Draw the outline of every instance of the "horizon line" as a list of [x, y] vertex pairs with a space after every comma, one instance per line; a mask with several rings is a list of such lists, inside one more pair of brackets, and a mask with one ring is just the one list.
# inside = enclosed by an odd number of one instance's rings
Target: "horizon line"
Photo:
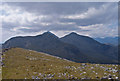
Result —
[[[0, 44], [2, 44], [6, 42], [8, 40], [12, 38], [19, 37], [33, 37], [41, 35], [45, 33], [49, 32], [54, 35], [58, 37], [58, 38], [62, 38], [72, 33], [74, 33], [81, 36], [89, 37], [94, 39], [97, 38], [110, 38], [108, 37], [94, 37], [85, 35], [81, 35], [76, 32], [73, 31], [67, 34], [65, 34], [65, 35], [60, 37], [51, 31], [46, 31], [40, 34], [32, 35], [21, 36], [23, 35], [17, 36], [13, 36], [7, 39], [3, 42], [0, 42]], [[113, 38], [118, 37], [120, 36], [116, 36], [114, 37], [110, 37]]]

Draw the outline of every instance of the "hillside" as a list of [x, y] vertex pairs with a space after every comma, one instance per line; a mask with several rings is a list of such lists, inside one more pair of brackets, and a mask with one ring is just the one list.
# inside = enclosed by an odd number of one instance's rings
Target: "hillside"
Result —
[[89, 58], [88, 60], [84, 54], [80, 52], [78, 48], [70, 44], [65, 43], [59, 40], [59, 38], [50, 32], [46, 32], [41, 35], [35, 36], [19, 37], [12, 38], [4, 43], [3, 46], [3, 48], [16, 47], [18, 47], [28, 49], [35, 50], [35, 51], [47, 53], [51, 55], [58, 56], [62, 58], [67, 58], [65, 59], [71, 60], [77, 62], [85, 62], [89, 60]]
[[117, 63], [117, 57], [118, 59], [117, 54], [118, 54], [117, 51], [117, 46], [116, 48], [109, 45], [102, 44], [95, 40], [89, 37], [80, 35], [76, 33], [73, 32], [61, 38], [61, 42], [62, 40], [63, 42], [71, 44], [79, 48], [79, 50], [87, 56], [89, 56], [89, 59], [90, 57], [93, 61], [94, 63], [94, 60], [99, 62], [100, 60], [102, 64], [103, 63], [105, 63], [103, 62], [110, 63], [114, 62], [112, 63], [116, 62], [111, 60], [115, 60], [115, 58]]
[[0, 81], [2, 80], [2, 68], [1, 64], [2, 60], [2, 56], [1, 53], [2, 55], [2, 50], [0, 48]]
[[68, 60], [53, 56], [50, 55], [45, 53], [33, 51], [31, 50], [27, 50], [20, 48], [10, 48], [10, 49], [3, 52], [3, 61], [4, 65], [2, 69], [3, 73], [3, 79], [94, 79], [107, 78], [111, 78], [118, 79], [118, 75], [117, 68], [118, 70], [118, 65], [104, 64], [98, 64], [80, 63], [76, 63]]
[[109, 64], [113, 63], [117, 63], [117, 49], [108, 45], [105, 45], [98, 42], [89, 37], [81, 36], [75, 33], [70, 34], [62, 38], [59, 38], [50, 32], [46, 32], [42, 34], [37, 36], [32, 36], [18, 37], [14, 37], [8, 40], [3, 44], [3, 48], [19, 47], [22, 48], [34, 50], [40, 52], [48, 53], [48, 54], [61, 57], [69, 60], [81, 63], [81, 62], [98, 63], [109, 63]]

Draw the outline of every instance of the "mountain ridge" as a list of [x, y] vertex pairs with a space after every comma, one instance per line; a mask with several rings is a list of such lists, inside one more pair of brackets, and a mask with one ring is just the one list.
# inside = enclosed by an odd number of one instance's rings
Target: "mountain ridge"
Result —
[[[3, 44], [3, 48], [19, 47], [22, 48], [29, 49], [41, 52], [43, 52], [53, 55], [57, 56], [70, 60], [77, 62], [82, 62], [99, 63], [117, 63], [113, 60], [116, 60], [116, 58], [114, 58], [108, 55], [102, 54], [104, 52], [97, 53], [92, 50], [95, 50], [98, 46], [102, 46], [100, 48], [98, 47], [98, 49], [100, 49], [104, 44], [102, 44], [96, 41], [92, 41], [95, 40], [89, 37], [85, 36], [84, 35], [82, 39], [80, 37], [82, 36], [77, 34], [73, 32], [70, 34], [65, 36], [65, 37], [71, 35], [69, 36], [74, 35], [76, 35], [77, 38], [76, 39], [81, 39], [82, 41], [81, 42], [87, 41], [88, 42], [87, 44], [88, 46], [85, 45], [85, 43], [82, 43], [84, 44], [80, 46], [85, 46], [83, 50], [83, 48], [79, 48], [75, 42], [78, 43], [79, 43], [79, 41], [75, 41], [73, 42], [75, 43], [70, 43], [71, 40], [75, 40], [75, 39], [74, 37], [66, 41], [62, 40], [64, 38], [60, 38], [53, 34], [54, 33], [48, 32], [46, 32], [40, 35], [34, 36], [15, 37], [8, 40]], [[94, 46], [95, 43], [97, 43], [94, 48], [89, 48], [93, 46]], [[91, 46], [88, 45], [90, 45], [88, 39], [90, 40]], [[100, 58], [98, 57], [102, 57], [102, 59]], [[102, 49], [101, 49], [102, 51], [104, 50]], [[93, 52], [89, 53], [91, 51]], [[106, 44], [105, 46], [107, 47]], [[87, 51], [87, 52], [83, 52], [86, 51]], [[91, 54], [93, 55], [92, 57]], [[77, 36], [81, 36], [79, 37]], [[91, 53], [95, 53], [93, 54]], [[91, 43], [92, 42], [94, 43]]]

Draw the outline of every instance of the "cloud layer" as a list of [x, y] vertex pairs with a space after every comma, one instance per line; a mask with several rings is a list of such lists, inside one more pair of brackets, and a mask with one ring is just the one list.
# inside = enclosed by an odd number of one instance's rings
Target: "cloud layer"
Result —
[[113, 37], [118, 35], [118, 4], [114, 2], [104, 2], [106, 3], [100, 2], [76, 2], [78, 3], [72, 2], [71, 3], [65, 2], [60, 2], [56, 3], [50, 2], [36, 2], [38, 3], [32, 2], [22, 2], [14, 3], [11, 2], [7, 3], [3, 3], [1, 7], [0, 5], [0, 12], [2, 12], [0, 15], [0, 16], [2, 19], [2, 28], [3, 34], [2, 32], [3, 40], [4, 41], [10, 38], [10, 37], [22, 35], [22, 36], [29, 35], [36, 35], [44, 32], [45, 31], [51, 31], [58, 36], [61, 37], [71, 32], [76, 32], [82, 35], [84, 35], [92, 37]]

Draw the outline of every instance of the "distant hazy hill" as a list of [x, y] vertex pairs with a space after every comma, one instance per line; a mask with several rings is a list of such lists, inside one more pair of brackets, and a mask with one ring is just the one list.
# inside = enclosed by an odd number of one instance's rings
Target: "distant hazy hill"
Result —
[[12, 38], [7, 41], [3, 44], [3, 48], [18, 47], [28, 49], [35, 50], [40, 52], [44, 52], [53, 55], [68, 59], [77, 62], [84, 62], [101, 63], [116, 63], [117, 59], [117, 52], [116, 48], [112, 47], [111, 46], [102, 44], [96, 41], [91, 38], [79, 35], [75, 33], [72, 33], [62, 38], [61, 39], [56, 36], [50, 32], [46, 32], [41, 35], [35, 36], [18, 37], [16, 37]]
[[106, 44], [113, 45], [117, 46], [118, 44], [118, 37], [106, 37], [104, 38], [93, 38], [96, 40], [102, 43]]

